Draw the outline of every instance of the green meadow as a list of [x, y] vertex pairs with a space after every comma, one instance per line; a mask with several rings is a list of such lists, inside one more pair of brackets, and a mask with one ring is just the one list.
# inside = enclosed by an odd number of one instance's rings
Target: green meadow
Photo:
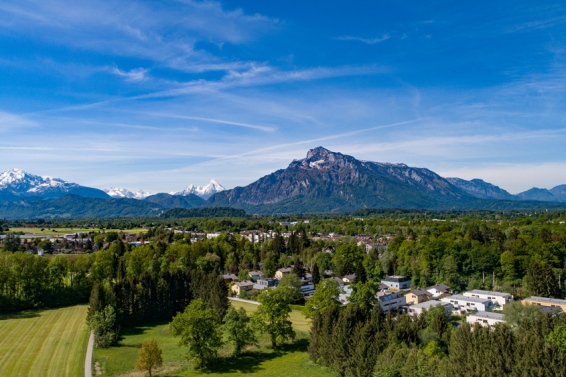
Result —
[[[168, 324], [164, 323], [124, 330], [121, 335], [121, 340], [117, 346], [106, 349], [95, 349], [93, 358], [96, 367], [103, 376], [141, 377], [148, 374], [134, 370], [137, 354], [143, 342], [153, 338], [163, 351], [163, 366], [157, 369], [154, 375], [161, 376], [176, 376], [191, 377], [195, 376], [228, 377], [252, 376], [259, 377], [303, 377], [307, 376], [320, 377], [337, 376], [333, 372], [317, 365], [310, 360], [307, 352], [309, 323], [299, 309], [294, 309], [291, 314], [291, 320], [297, 333], [297, 340], [292, 344], [288, 344], [277, 350], [273, 350], [267, 337], [261, 337], [259, 347], [249, 347], [245, 353], [237, 357], [230, 356], [232, 351], [231, 346], [224, 346], [220, 351], [218, 361], [213, 363], [212, 367], [206, 371], [196, 371], [192, 369], [184, 358], [185, 348], [178, 345], [178, 338], [174, 337], [169, 333]], [[232, 305], [237, 308], [244, 307], [250, 316], [257, 309], [257, 305], [232, 301]]]
[[83, 305], [71, 307], [39, 311], [29, 311], [12, 314], [0, 315], [0, 377], [23, 376], [46, 376], [61, 377], [65, 376], [74, 377], [84, 375], [84, 363], [89, 333], [85, 320], [88, 306]]

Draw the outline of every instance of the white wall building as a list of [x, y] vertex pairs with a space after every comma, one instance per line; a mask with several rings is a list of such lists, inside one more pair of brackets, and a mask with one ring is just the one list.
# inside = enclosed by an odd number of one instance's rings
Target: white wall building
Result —
[[467, 297], [472, 297], [491, 300], [494, 304], [494, 309], [501, 309], [513, 299], [513, 297], [510, 293], [498, 292], [479, 290], [472, 290], [462, 294]]
[[480, 325], [485, 327], [494, 326], [498, 323], [505, 323], [503, 314], [481, 311], [478, 312], [471, 314], [467, 316], [466, 321], [472, 326], [476, 323], [480, 324]]
[[385, 314], [392, 310], [395, 311], [399, 308], [406, 305], [406, 300], [405, 296], [399, 293], [390, 291], [381, 291], [377, 293], [377, 297], [379, 301], [381, 307]]
[[418, 304], [410, 305], [408, 308], [408, 314], [413, 316], [417, 316], [423, 313], [424, 310], [430, 311], [430, 310], [439, 305], [444, 308], [447, 315], [451, 315], [453, 310], [453, 305], [450, 303], [443, 302], [435, 300], [426, 301]]
[[451, 303], [454, 308], [453, 312], [456, 314], [466, 314], [478, 311], [491, 311], [493, 307], [493, 302], [488, 299], [484, 299], [473, 297], [469, 297], [461, 295], [452, 295], [441, 299], [442, 302]]
[[411, 279], [405, 276], [389, 276], [381, 280], [381, 283], [386, 285], [392, 290], [401, 290], [410, 289], [411, 283]]

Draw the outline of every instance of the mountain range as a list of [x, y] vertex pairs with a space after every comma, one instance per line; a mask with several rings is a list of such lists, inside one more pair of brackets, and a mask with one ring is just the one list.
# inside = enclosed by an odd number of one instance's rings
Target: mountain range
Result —
[[124, 189], [111, 188], [105, 191], [66, 182], [62, 179], [37, 176], [15, 169], [0, 174], [0, 218], [20, 218], [157, 216], [172, 208], [230, 207], [244, 210], [254, 214], [270, 214], [324, 212], [347, 212], [365, 208], [405, 208], [442, 210], [457, 209], [525, 209], [566, 208], [566, 184], [549, 190], [534, 188], [514, 196], [499, 187], [479, 179], [465, 180], [458, 178], [444, 178], [429, 169], [412, 167], [396, 163], [384, 163], [358, 160], [353, 157], [319, 147], [308, 151], [306, 158], [292, 161], [287, 168], [275, 171], [246, 186], [227, 190], [214, 180], [205, 186], [197, 187], [191, 184], [184, 190], [172, 193], [151, 194], [143, 191], [134, 192]]

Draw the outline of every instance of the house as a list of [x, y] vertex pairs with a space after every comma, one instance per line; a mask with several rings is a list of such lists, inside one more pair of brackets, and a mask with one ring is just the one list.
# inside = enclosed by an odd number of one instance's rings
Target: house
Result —
[[385, 314], [391, 311], [396, 312], [399, 308], [406, 305], [405, 297], [398, 292], [388, 291], [382, 291], [377, 293], [377, 297], [379, 301], [381, 307]]
[[324, 249], [325, 254], [326, 253], [330, 253], [333, 254], [335, 253], [335, 249], [331, 246], [330, 246]]
[[494, 305], [492, 301], [488, 299], [484, 299], [473, 297], [469, 297], [461, 295], [453, 295], [441, 298], [441, 302], [451, 303], [454, 307], [453, 312], [457, 314], [466, 314], [479, 311], [491, 311]]
[[379, 291], [384, 291], [389, 289], [389, 286], [385, 284], [381, 283], [380, 283], [379, 287]]
[[240, 295], [244, 292], [252, 291], [254, 284], [252, 281], [243, 281], [241, 282], [237, 282], [231, 286], [231, 290], [239, 296]]
[[471, 314], [466, 317], [466, 321], [471, 325], [478, 324], [484, 327], [494, 326], [498, 323], [503, 323], [505, 322], [503, 314], [481, 311]]
[[444, 308], [447, 315], [451, 315], [453, 310], [453, 306], [452, 304], [435, 300], [426, 301], [408, 306], [408, 314], [410, 315], [417, 316], [423, 313], [424, 309], [428, 311], [435, 307], [439, 305]]
[[261, 278], [263, 279], [258, 279], [256, 283], [254, 284], [253, 285], [253, 289], [260, 290], [262, 290], [266, 288], [274, 288], [278, 286], [279, 280], [275, 278]]
[[234, 274], [224, 274], [226, 275], [222, 275], [224, 281], [227, 282], [235, 282], [239, 281], [239, 278]]
[[472, 290], [467, 292], [463, 293], [463, 295], [469, 297], [473, 297], [491, 300], [494, 304], [494, 309], [501, 309], [513, 299], [513, 297], [510, 293], [498, 292], [479, 290]]
[[275, 273], [275, 278], [279, 280], [285, 275], [290, 273], [291, 271], [292, 273], [292, 268], [288, 267], [289, 268], [282, 268], [278, 269]]
[[304, 298], [310, 297], [314, 294], [315, 290], [315, 285], [311, 283], [306, 283], [308, 284], [303, 284], [300, 289], [301, 294], [302, 294]]
[[431, 293], [434, 298], [436, 298], [444, 294], [450, 294], [451, 290], [449, 286], [443, 284], [439, 284], [426, 288], [427, 291]]
[[343, 304], [345, 305], [346, 304], [349, 302], [349, 298], [352, 292], [352, 287], [350, 286], [343, 286], [343, 287], [341, 291], [343, 292], [339, 294], [338, 301]]
[[330, 278], [337, 282], [339, 287], [344, 287], [345, 283], [344, 282], [341, 278], [335, 277]]
[[257, 280], [265, 277], [264, 273], [261, 271], [258, 270], [254, 271], [249, 271], [248, 274], [250, 278], [253, 282], [256, 282]]
[[342, 277], [343, 282], [347, 284], [354, 283], [356, 278], [356, 275], [354, 274], [350, 274]]
[[534, 304], [538, 305], [542, 307], [551, 307], [559, 308], [564, 312], [566, 312], [566, 300], [550, 298], [539, 297], [535, 296], [531, 296], [531, 297], [524, 299], [523, 302], [525, 304]]
[[418, 304], [429, 300], [432, 296], [432, 294], [426, 290], [425, 290], [421, 288], [417, 288], [412, 290], [405, 294], [406, 301], [407, 305], [409, 305]]
[[411, 281], [408, 277], [404, 276], [389, 276], [381, 280], [381, 284], [382, 283], [388, 286], [390, 290], [396, 291], [408, 289], [410, 289]]

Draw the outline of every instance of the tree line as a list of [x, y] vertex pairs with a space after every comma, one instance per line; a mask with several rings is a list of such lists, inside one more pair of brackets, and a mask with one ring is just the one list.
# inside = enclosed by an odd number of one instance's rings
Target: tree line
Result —
[[455, 376], [469, 377], [500, 376], [566, 376], [566, 316], [539, 315], [533, 318], [524, 318], [513, 328], [505, 324], [498, 324], [492, 329], [476, 325], [472, 327], [467, 323], [460, 323], [457, 329], [450, 323], [442, 308], [436, 308], [418, 317], [384, 315], [379, 305], [370, 311], [351, 304], [341, 308], [333, 307], [314, 313], [311, 331], [309, 354], [312, 360], [334, 370], [342, 376], [376, 377]]

